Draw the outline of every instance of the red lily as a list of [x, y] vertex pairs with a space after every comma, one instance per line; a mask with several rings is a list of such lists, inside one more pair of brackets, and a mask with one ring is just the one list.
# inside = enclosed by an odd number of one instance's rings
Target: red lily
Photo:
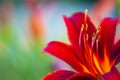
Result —
[[50, 42], [44, 50], [44, 51], [49, 53], [63, 60], [68, 63], [71, 67], [75, 69], [75, 71], [61, 70], [56, 71], [47, 75], [47, 76], [42, 79], [45, 80], [114, 80], [120, 80], [120, 72], [116, 69], [115, 65], [119, 63], [120, 61], [120, 40], [116, 43], [114, 43], [114, 39], [117, 26], [119, 19], [105, 18], [101, 23], [99, 29], [96, 29], [94, 25], [92, 23], [88, 15], [80, 12], [73, 14], [72, 17], [67, 18], [69, 17], [64, 16], [64, 18], [67, 28], [68, 33], [68, 37], [70, 41], [70, 44], [66, 44], [61, 42], [55, 41]]

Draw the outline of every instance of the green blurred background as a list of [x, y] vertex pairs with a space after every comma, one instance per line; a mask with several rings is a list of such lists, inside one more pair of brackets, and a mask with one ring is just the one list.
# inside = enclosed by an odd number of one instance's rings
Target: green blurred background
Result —
[[105, 17], [120, 17], [120, 1], [118, 0], [111, 0], [106, 2], [106, 0], [0, 0], [0, 80], [41, 80], [41, 78], [49, 72], [53, 71], [55, 69], [64, 69], [69, 68], [69, 66], [63, 62], [47, 54], [43, 53], [42, 54], [42, 50], [49, 41], [56, 40], [67, 42], [68, 42], [64, 22], [62, 18], [63, 14], [69, 16], [75, 12], [82, 11], [83, 13], [85, 9], [88, 9], [88, 13], [91, 17], [92, 21], [94, 21], [94, 24], [97, 26], [100, 21]]

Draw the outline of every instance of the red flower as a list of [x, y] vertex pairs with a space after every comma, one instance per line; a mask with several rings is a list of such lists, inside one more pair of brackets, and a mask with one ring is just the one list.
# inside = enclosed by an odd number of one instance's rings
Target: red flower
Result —
[[47, 75], [47, 76], [42, 79], [45, 80], [112, 80], [112, 79], [116, 80], [120, 80], [120, 72], [114, 66], [120, 62], [120, 40], [116, 43], [114, 43], [114, 39], [117, 26], [119, 19], [105, 18], [101, 23], [99, 29], [96, 29], [94, 25], [92, 23], [90, 19], [86, 14], [79, 12], [74, 14], [73, 13], [72, 17], [67, 18], [69, 17], [64, 16], [64, 19], [67, 27], [68, 35], [70, 42], [70, 44], [66, 44], [61, 42], [56, 41], [50, 42], [44, 50], [44, 51], [49, 53], [63, 60], [68, 63], [71, 67], [75, 69], [75, 71], [61, 70], [56, 71]]

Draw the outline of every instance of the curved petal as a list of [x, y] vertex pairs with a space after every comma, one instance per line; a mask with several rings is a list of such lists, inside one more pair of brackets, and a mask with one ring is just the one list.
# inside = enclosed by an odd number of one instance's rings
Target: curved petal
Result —
[[87, 23], [88, 25], [88, 27], [87, 32], [89, 37], [89, 41], [91, 44], [91, 38], [94, 32], [96, 32], [96, 29], [90, 20], [90, 19], [86, 14], [86, 22], [85, 21], [85, 14], [81, 12], [78, 12], [74, 14], [69, 18], [68, 18], [65, 16], [63, 16], [64, 20], [66, 24], [67, 29], [69, 38], [70, 41], [73, 46], [79, 46], [79, 36], [82, 24], [84, 24], [85, 25], [84, 28], [86, 28], [86, 25]]
[[66, 70], [58, 70], [56, 71], [55, 71], [51, 73], [50, 73], [41, 80], [65, 80], [71, 76], [75, 74], [74, 72]]
[[104, 54], [108, 56], [109, 58], [111, 54], [110, 53], [112, 46], [113, 46], [114, 40], [116, 29], [118, 23], [118, 19], [106, 18], [102, 21], [102, 22], [100, 26], [100, 30], [99, 35], [100, 35], [99, 44], [99, 56], [102, 58], [104, 58]]
[[78, 47], [79, 42], [79, 38], [80, 28], [78, 29], [75, 24], [72, 20], [72, 19], [65, 16], [63, 16], [67, 29], [68, 37], [70, 41], [72, 46], [77, 47]]
[[74, 14], [70, 17], [69, 18], [65, 16], [63, 16], [64, 20], [66, 24], [68, 35], [70, 41], [72, 46], [76, 53], [76, 54], [80, 60], [81, 62], [81, 63], [85, 64], [85, 57], [83, 49], [84, 51], [84, 45], [83, 41], [84, 43], [84, 38], [85, 34], [82, 34], [80, 38], [81, 28], [82, 24], [84, 24], [84, 29], [86, 29], [86, 24], [88, 25], [87, 31], [85, 33], [89, 34], [88, 35], [88, 40], [90, 45], [92, 41], [92, 36], [95, 31], [96, 33], [96, 29], [90, 20], [90, 19], [86, 14], [86, 22], [85, 21], [85, 14], [81, 12], [78, 12]]
[[116, 69], [118, 68], [113, 67], [111, 71], [110, 72], [105, 74], [102, 76], [104, 80], [120, 80], [120, 72]]
[[44, 52], [47, 52], [57, 57], [58, 58], [63, 60], [73, 67], [75, 70], [79, 71], [83, 71], [88, 72], [88, 71], [85, 66], [81, 64], [81, 63], [76, 55], [76, 54], [72, 48], [71, 47], [71, 46], [65, 44], [60, 42], [54, 41], [50, 43], [49, 43], [45, 49], [44, 48]]
[[75, 50], [76, 54], [79, 58], [80, 60], [81, 58], [81, 62], [84, 63], [85, 63], [84, 60], [84, 56], [82, 52], [82, 49], [80, 49], [83, 48], [82, 46], [81, 48], [79, 46], [79, 39], [80, 29], [77, 28], [75, 24], [71, 18], [68, 18], [64, 16], [64, 19], [67, 27], [68, 35], [70, 41], [73, 49]]
[[87, 73], [78, 73], [80, 74], [75, 74], [68, 78], [67, 80], [96, 80], [98, 79], [93, 76]]
[[110, 59], [112, 60], [110, 61], [115, 61], [115, 65], [116, 64], [120, 62], [120, 39], [112, 48], [111, 55]]

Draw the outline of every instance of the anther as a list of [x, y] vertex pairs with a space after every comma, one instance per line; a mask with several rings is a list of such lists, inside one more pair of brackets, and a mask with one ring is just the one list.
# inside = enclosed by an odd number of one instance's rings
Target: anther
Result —
[[97, 30], [97, 34], [101, 29], [101, 27], [100, 26]]
[[96, 34], [94, 32], [92, 35], [92, 40], [94, 40]]
[[98, 34], [96, 41], [97, 42], [100, 40], [101, 36], [99, 35]]
[[81, 39], [84, 28], [84, 24], [81, 25], [81, 30], [79, 36], [79, 46], [81, 46]]
[[92, 34], [92, 41], [91, 46], [93, 47], [94, 46], [97, 35], [95, 32]]
[[86, 22], [86, 32], [88, 28], [88, 24]]
[[84, 29], [84, 24], [82, 24], [81, 27], [81, 31], [85, 30]]

